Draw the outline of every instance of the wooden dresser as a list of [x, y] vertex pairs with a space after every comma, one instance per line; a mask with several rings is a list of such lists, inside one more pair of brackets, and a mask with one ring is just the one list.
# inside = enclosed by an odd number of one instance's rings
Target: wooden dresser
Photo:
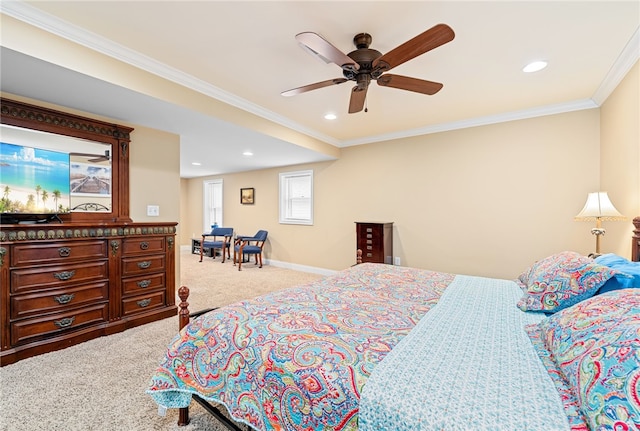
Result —
[[357, 249], [362, 250], [362, 262], [384, 263], [393, 264], [393, 235], [392, 237], [393, 226], [393, 222], [356, 222], [356, 237]]
[[128, 328], [175, 315], [175, 241], [176, 223], [104, 223], [100, 224], [80, 223], [53, 224], [5, 225], [0, 226], [0, 312], [0, 365], [6, 365], [27, 357], [56, 350], [104, 335], [122, 331]]

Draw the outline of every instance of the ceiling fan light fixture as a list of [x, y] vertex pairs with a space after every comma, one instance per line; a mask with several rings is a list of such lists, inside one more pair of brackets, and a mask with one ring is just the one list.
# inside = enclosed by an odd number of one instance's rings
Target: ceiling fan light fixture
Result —
[[538, 61], [534, 61], [526, 65], [522, 70], [526, 73], [531, 73], [539, 71], [545, 68], [546, 68], [547, 64], [549, 64], [545, 61], [540, 60]]

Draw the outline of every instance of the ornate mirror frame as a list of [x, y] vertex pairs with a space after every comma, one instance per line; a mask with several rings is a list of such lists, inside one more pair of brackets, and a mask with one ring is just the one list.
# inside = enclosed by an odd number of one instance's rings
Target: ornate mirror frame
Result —
[[130, 134], [134, 129], [132, 128], [88, 118], [4, 98], [0, 98], [0, 123], [8, 125], [79, 138], [111, 145], [112, 192], [112, 212], [74, 212], [58, 215], [63, 222], [95, 222], [99, 223], [112, 222], [132, 222], [129, 213], [129, 156]]

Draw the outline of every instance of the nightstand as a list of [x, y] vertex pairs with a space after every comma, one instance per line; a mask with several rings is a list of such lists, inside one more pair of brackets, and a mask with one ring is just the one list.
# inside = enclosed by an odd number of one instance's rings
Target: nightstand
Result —
[[[200, 254], [201, 239], [192, 239], [191, 242], [191, 253], [194, 254]], [[212, 250], [208, 248], [204, 248], [203, 253], [203, 255], [205, 255], [209, 257], [212, 257]]]

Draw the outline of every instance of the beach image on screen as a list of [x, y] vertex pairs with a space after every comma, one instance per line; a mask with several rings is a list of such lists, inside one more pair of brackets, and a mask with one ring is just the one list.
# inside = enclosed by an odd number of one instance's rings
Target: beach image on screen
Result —
[[9, 213], [57, 213], [69, 211], [70, 200], [69, 165], [69, 155], [65, 153], [8, 143], [0, 142], [0, 212]]

